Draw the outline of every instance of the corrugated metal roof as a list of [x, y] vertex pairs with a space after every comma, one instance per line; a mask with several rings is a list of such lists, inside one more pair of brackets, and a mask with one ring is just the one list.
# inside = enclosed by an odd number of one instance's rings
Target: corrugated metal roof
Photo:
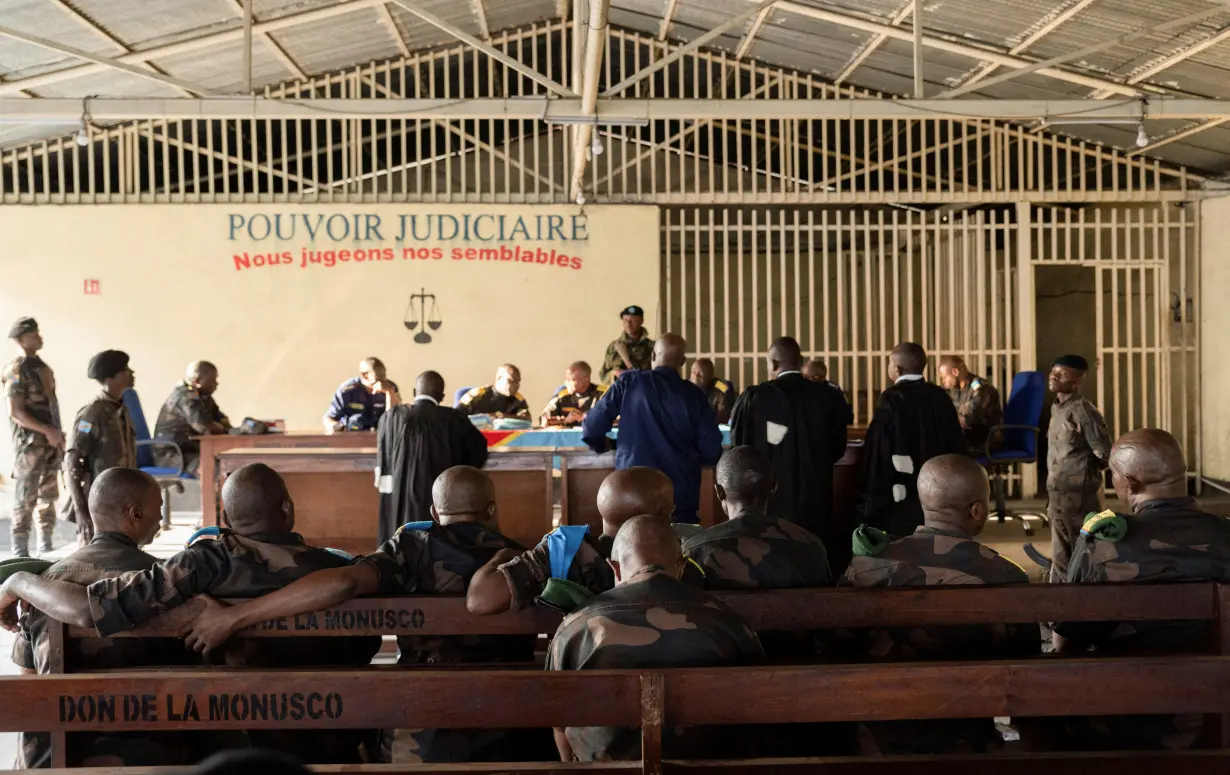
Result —
[[[2, 24], [108, 57], [123, 53], [87, 25], [91, 21], [131, 50], [138, 51], [241, 27], [241, 0], [66, 0], [85, 20], [75, 18], [43, 0], [0, 0]], [[1026, 59], [1046, 59], [1221, 5], [1222, 13], [1175, 30], [1119, 44], [1063, 66], [1068, 69], [1120, 83], [1218, 34], [1230, 24], [1230, 5], [1209, 0], [1095, 0], [1019, 54]], [[1081, 0], [923, 0], [922, 20], [928, 34], [1006, 52]], [[823, 78], [835, 78], [874, 36], [867, 32], [774, 8], [748, 51], [749, 57]], [[370, 6], [274, 32], [273, 38], [306, 73], [318, 74], [397, 56], [397, 42]], [[1222, 41], [1143, 80], [1142, 86], [1210, 97], [1230, 98], [1230, 40]], [[241, 45], [235, 42], [159, 58], [153, 63], [178, 78], [224, 92], [240, 89]], [[894, 94], [913, 92], [911, 42], [891, 39], [878, 46], [847, 79], [851, 85]], [[117, 71], [62, 80], [33, 90], [36, 96], [173, 96], [174, 88]], [[1157, 148], [1156, 157], [1213, 171], [1230, 172], [1230, 127], [1220, 127]], [[670, 37], [687, 42], [751, 7], [752, 0], [678, 0]], [[18, 80], [80, 64], [75, 58], [0, 37], [0, 81]], [[1086, 87], [1032, 73], [973, 92], [991, 98], [1046, 99], [1090, 96]], [[557, 0], [484, 0], [489, 28], [495, 31], [555, 18]], [[925, 74], [929, 93], [938, 93], [964, 82], [981, 66], [976, 58], [929, 48], [925, 51]], [[610, 24], [656, 36], [666, 4], [663, 0], [612, 0]], [[912, 0], [794, 0], [799, 3], [885, 24]], [[410, 49], [428, 49], [452, 42], [451, 36], [390, 3], [395, 23]], [[481, 30], [469, 0], [414, 0], [428, 11], [476, 36]], [[265, 22], [350, 0], [254, 0], [254, 18]], [[268, 46], [258, 42], [252, 59], [257, 86], [289, 80], [291, 72]], [[1134, 148], [1135, 132], [1124, 127], [1060, 127], [1060, 132]], [[56, 127], [0, 127], [0, 145], [9, 146], [60, 130]], [[734, 52], [750, 25], [750, 21], [711, 42], [709, 48]], [[1150, 136], [1161, 137], [1191, 124], [1149, 122]], [[903, 30], [913, 24], [907, 13]]]

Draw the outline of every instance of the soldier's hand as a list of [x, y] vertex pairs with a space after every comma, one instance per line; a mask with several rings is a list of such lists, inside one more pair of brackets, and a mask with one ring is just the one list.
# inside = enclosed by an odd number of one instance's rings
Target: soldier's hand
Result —
[[198, 598], [204, 601], [206, 606], [203, 612], [181, 633], [188, 648], [198, 652], [207, 654], [213, 650], [221, 647], [232, 635], [236, 628], [237, 621], [233, 607], [226, 605], [207, 595], [199, 595]]
[[19, 628], [18, 623], [19, 619], [18, 604], [20, 599], [9, 590], [9, 585], [0, 586], [0, 628], [10, 632], [17, 632]]
[[585, 418], [585, 414], [576, 410], [572, 410], [567, 415], [565, 419], [566, 423], [582, 423]]
[[50, 428], [48, 433], [45, 434], [47, 440], [50, 445], [58, 449], [64, 449], [66, 444], [66, 439], [65, 435], [61, 430], [54, 428]]

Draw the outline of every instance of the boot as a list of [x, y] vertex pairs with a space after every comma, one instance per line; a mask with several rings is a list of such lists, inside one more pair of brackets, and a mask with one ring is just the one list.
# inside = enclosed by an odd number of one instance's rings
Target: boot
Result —
[[29, 558], [28, 541], [28, 537], [24, 536], [20, 537], [14, 536], [12, 540], [12, 556], [18, 558]]
[[41, 538], [39, 551], [40, 556], [44, 556], [54, 551], [52, 538], [49, 534]]

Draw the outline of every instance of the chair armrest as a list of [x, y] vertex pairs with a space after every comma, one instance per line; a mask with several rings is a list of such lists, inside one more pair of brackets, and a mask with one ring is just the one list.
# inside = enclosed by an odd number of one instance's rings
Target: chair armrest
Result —
[[181, 448], [176, 442], [165, 439], [150, 439], [136, 441], [136, 447], [168, 447], [174, 449], [179, 459], [178, 470], [177, 475], [181, 477], [184, 473], [184, 456]]
[[1035, 435], [1035, 443], [1041, 431], [1039, 427], [1025, 425], [1003, 424], [999, 424], [992, 427], [989, 431], [985, 447], [985, 455], [990, 461], [992, 452], [991, 447], [991, 443], [995, 436], [996, 431], [1008, 429], [1029, 431]]

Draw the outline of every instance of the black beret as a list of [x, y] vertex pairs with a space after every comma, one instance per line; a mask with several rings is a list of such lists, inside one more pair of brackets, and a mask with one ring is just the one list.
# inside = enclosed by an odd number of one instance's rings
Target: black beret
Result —
[[18, 319], [14, 322], [9, 330], [8, 335], [9, 339], [16, 339], [24, 335], [38, 330], [38, 323], [33, 317], [23, 317]]
[[1051, 365], [1052, 367], [1059, 366], [1070, 368], [1083, 372], [1088, 371], [1088, 363], [1086, 359], [1079, 355], [1069, 354], [1055, 358]]
[[107, 350], [97, 354], [91, 358], [88, 368], [88, 375], [90, 379], [100, 380], [112, 377], [128, 368], [129, 357], [126, 353], [116, 350]]
[[637, 316], [644, 317], [644, 313], [642, 308], [634, 304], [623, 309], [620, 314], [620, 318], [627, 316]]

